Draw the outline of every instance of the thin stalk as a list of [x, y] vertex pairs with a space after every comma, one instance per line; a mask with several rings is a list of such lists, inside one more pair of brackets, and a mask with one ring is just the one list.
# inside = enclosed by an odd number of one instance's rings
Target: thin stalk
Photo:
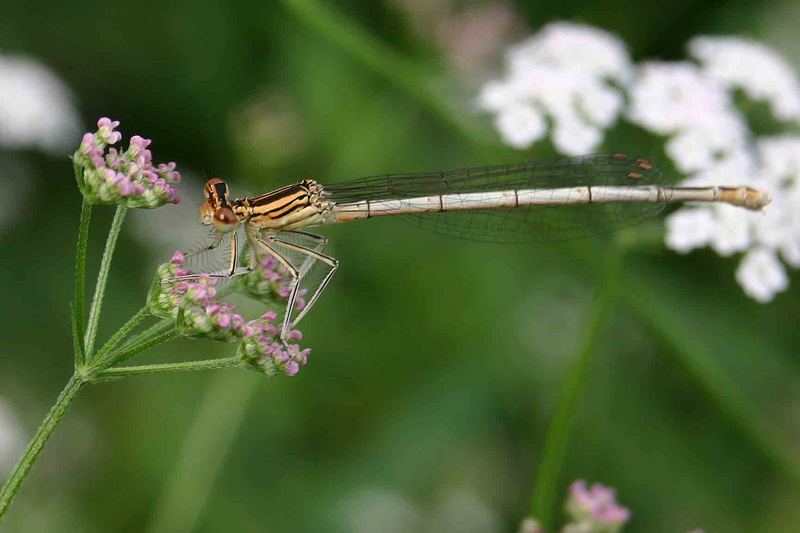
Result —
[[85, 298], [85, 280], [86, 258], [88, 246], [88, 238], [91, 219], [92, 206], [84, 197], [81, 210], [76, 251], [75, 276], [75, 283], [73, 301], [71, 310], [73, 343], [76, 369], [81, 367], [85, 360], [84, 354]]
[[83, 385], [83, 381], [74, 374], [68, 382], [31, 440], [7, 481], [0, 491], [0, 520], [2, 518], [19, 490], [30, 469], [63, 416]]
[[122, 226], [127, 211], [127, 207], [123, 205], [118, 205], [115, 215], [110, 228], [99, 271], [93, 300], [86, 329], [84, 347], [84, 359], [87, 363], [91, 361], [93, 354], [96, 335], [112, 259], [116, 245]]
[[117, 378], [136, 375], [141, 375], [162, 372], [189, 371], [211, 370], [238, 366], [241, 362], [240, 357], [229, 357], [206, 360], [172, 363], [145, 365], [130, 367], [119, 367], [111, 368], [98, 372], [95, 376], [100, 379], [111, 378]]
[[209, 496], [227, 456], [241, 429], [249, 405], [262, 379], [253, 379], [250, 375], [221, 373], [214, 376], [207, 388], [193, 422], [184, 439], [183, 444], [155, 508], [154, 514], [148, 531], [152, 533], [180, 533], [194, 531], [206, 505]]
[[546, 433], [541, 460], [535, 482], [531, 505], [531, 514], [548, 530], [552, 525], [552, 517], [555, 505], [560, 475], [566, 453], [571, 427], [579, 401], [588, 382], [588, 378], [601, 332], [607, 320], [616, 298], [622, 261], [621, 251], [612, 248], [605, 271], [599, 282], [591, 309], [588, 323], [575, 358], [562, 386], [553, 419]]
[[165, 332], [174, 327], [174, 320], [168, 319], [162, 319], [135, 336], [129, 339], [118, 348], [115, 352], [122, 352], [137, 344], [147, 341]]
[[108, 356], [127, 335], [149, 316], [149, 308], [144, 306], [135, 313], [98, 351], [94, 359], [95, 364], [102, 364], [103, 360]]
[[139, 353], [171, 340], [178, 335], [177, 331], [174, 327], [153, 335], [139, 342], [125, 345], [120, 351], [111, 354], [100, 366], [103, 368], [107, 368], [131, 358]]

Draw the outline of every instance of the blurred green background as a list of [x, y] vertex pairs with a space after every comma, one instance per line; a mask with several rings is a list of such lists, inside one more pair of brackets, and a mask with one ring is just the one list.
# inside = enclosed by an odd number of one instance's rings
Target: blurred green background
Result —
[[[142, 377], [87, 388], [57, 431], [0, 528], [6, 531], [514, 531], [528, 511], [545, 435], [568, 372], [585, 341], [594, 295], [604, 284], [604, 264], [616, 245], [607, 237], [565, 244], [506, 246], [459, 241], [428, 234], [399, 221], [379, 220], [325, 229], [341, 267], [323, 298], [302, 324], [311, 362], [296, 378], [267, 379], [242, 371]], [[46, 63], [72, 88], [86, 132], [100, 115], [119, 119], [125, 137], [137, 133], [152, 139], [156, 160], [175, 160], [187, 175], [182, 206], [130, 213], [115, 259], [100, 337], [107, 335], [141, 306], [154, 269], [172, 250], [193, 244], [203, 233], [194, 226], [200, 183], [211, 176], [227, 177], [235, 194], [265, 191], [303, 177], [331, 179], [549, 157], [548, 147], [521, 153], [501, 148], [487, 118], [468, 111], [480, 82], [501, 66], [495, 49], [480, 57], [458, 57], [429, 30], [450, 2], [418, 1], [256, 2], [3, 2], [0, 6], [0, 54], [25, 54]], [[791, 289], [766, 306], [748, 300], [734, 280], [735, 263], [705, 251], [679, 257], [656, 241], [627, 252], [620, 280], [595, 343], [558, 484], [558, 503], [573, 478], [613, 485], [634, 516], [626, 531], [800, 531], [800, 327], [799, 277], [793, 272]], [[6, 305], [0, 308], [0, 394], [29, 436], [71, 372], [69, 306], [80, 199], [67, 158], [34, 151], [0, 151], [0, 183], [16, 185], [3, 190], [0, 262]], [[796, 27], [800, 3], [744, 1], [678, 2], [516, 2], [502, 4], [507, 17], [502, 38], [512, 42], [557, 19], [589, 23], [617, 33], [635, 58], [684, 58], [684, 43], [696, 34], [741, 34], [765, 40], [800, 66]], [[149, 362], [229, 355], [232, 346], [179, 339], [141, 357]], [[602, 149], [650, 152], [659, 142], [619, 128]], [[89, 268], [96, 268], [112, 209], [97, 208], [93, 221]], [[455, 2], [455, 13], [487, 2]]]

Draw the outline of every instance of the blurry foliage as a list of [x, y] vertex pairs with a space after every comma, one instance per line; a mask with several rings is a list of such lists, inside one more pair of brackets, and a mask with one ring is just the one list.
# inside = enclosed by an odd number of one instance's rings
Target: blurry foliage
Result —
[[[447, 240], [387, 219], [326, 229], [342, 267], [324, 297], [302, 325], [312, 353], [309, 365], [297, 378], [264, 380], [243, 372], [225, 377], [232, 388], [257, 379], [252, 396], [229, 407], [247, 411], [199, 517], [196, 531], [339, 531], [354, 523], [349, 502], [368, 491], [384, 491], [409, 501], [426, 517], [453, 491], [470, 493], [493, 513], [502, 530], [512, 530], [527, 511], [539, 451], [563, 374], [585, 323], [606, 239], [547, 246], [499, 246]], [[228, 177], [234, 193], [266, 190], [300, 177], [338, 178], [549, 156], [545, 150], [523, 154], [472, 143], [417, 98], [298, 19], [284, 2], [5, 2], [0, 9], [0, 51], [28, 53], [53, 67], [75, 91], [87, 125], [102, 114], [120, 119], [126, 134], [138, 132], [157, 141], [158, 155], [204, 176]], [[798, 298], [795, 288], [763, 307], [746, 298], [735, 284], [732, 263], [702, 251], [683, 257], [649, 246], [627, 256], [621, 294], [603, 333], [567, 453], [561, 485], [578, 476], [612, 485], [634, 514], [628, 531], [683, 531], [700, 526], [710, 531], [792, 531], [800, 516], [791, 502], [800, 498], [800, 452], [796, 446], [800, 425]], [[149, 525], [208, 382], [219, 378], [205, 374], [136, 378], [88, 389], [57, 433], [3, 526], [9, 531], [141, 531]], [[5, 304], [0, 312], [0, 391], [31, 430], [70, 371], [68, 308], [79, 200], [67, 159], [23, 153], [32, 191], [0, 235]], [[759, 34], [756, 17], [769, 3], [751, 1], [683, 2], [516, 2], [529, 28], [560, 17], [595, 24], [622, 35], [635, 57], [681, 57], [683, 43], [696, 32]], [[396, 8], [369, 1], [336, 2], [335, 10], [411, 61], [437, 71], [444, 63], [409, 28]], [[154, 262], [143, 244], [123, 234], [112, 274], [104, 332], [141, 306]], [[209, 346], [182, 339], [158, 351], [198, 358], [216, 355]], [[629, 127], [608, 148], [647, 151], [640, 134]], [[110, 221], [112, 213], [97, 210], [95, 229]]]

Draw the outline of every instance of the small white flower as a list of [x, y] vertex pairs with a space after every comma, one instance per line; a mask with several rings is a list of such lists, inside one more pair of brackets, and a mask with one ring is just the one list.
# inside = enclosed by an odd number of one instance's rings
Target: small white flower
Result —
[[800, 82], [794, 68], [781, 56], [761, 43], [751, 40], [733, 37], [698, 37], [689, 42], [690, 55], [699, 61], [710, 77], [721, 82], [729, 89], [742, 89], [751, 99], [768, 103], [774, 116], [779, 120], [787, 121], [800, 119]]
[[519, 103], [515, 103], [503, 108], [495, 118], [495, 125], [505, 142], [512, 147], [522, 149], [530, 146], [546, 134], [546, 123], [541, 113], [532, 106]]
[[70, 91], [64, 83], [48, 68], [35, 60], [19, 56], [0, 55], [0, 146], [14, 149], [21, 148], [36, 148], [52, 153], [63, 153], [72, 148], [80, 131], [80, 124]]
[[480, 109], [497, 114], [495, 125], [506, 143], [518, 149], [526, 149], [545, 136], [547, 132], [546, 117], [552, 125], [551, 135], [554, 146], [559, 152], [569, 155], [579, 155], [595, 150], [603, 140], [603, 129], [612, 126], [621, 112], [624, 100], [617, 85], [624, 83], [630, 77], [631, 67], [630, 60], [623, 44], [614, 36], [597, 28], [565, 23], [555, 23], [545, 27], [538, 34], [509, 50], [507, 54], [507, 71], [504, 79], [492, 81], [485, 85], [478, 99]]
[[668, 247], [681, 253], [687, 253], [694, 249], [706, 246], [710, 243], [714, 230], [715, 221], [710, 211], [706, 209], [681, 209], [667, 217], [666, 222], [667, 233], [666, 242]]
[[[486, 84], [478, 101], [482, 109], [497, 114], [495, 124], [507, 144], [525, 149], [546, 135], [549, 122], [551, 141], [560, 154], [575, 155], [593, 152], [620, 114], [653, 134], [665, 137], [665, 154], [686, 178], [680, 185], [690, 187], [715, 186], [749, 186], [765, 191], [774, 200], [759, 213], [725, 205], [707, 204], [686, 206], [667, 217], [666, 245], [682, 254], [707, 245], [723, 256], [749, 251], [736, 274], [746, 293], [759, 301], [767, 301], [789, 284], [781, 259], [800, 269], [800, 134], [757, 138], [735, 103], [734, 92], [740, 90], [753, 100], [767, 103], [773, 117], [779, 121], [800, 120], [800, 82], [794, 68], [778, 54], [762, 44], [739, 38], [697, 37], [689, 45], [692, 61], [672, 62], [650, 61], [633, 68], [621, 42], [611, 35], [595, 28], [560, 23], [552, 24], [508, 52], [506, 78]], [[622, 89], [627, 90], [628, 106], [625, 110]]]
[[759, 302], [764, 303], [772, 300], [777, 293], [786, 290], [789, 284], [785, 269], [774, 253], [763, 249], [756, 249], [746, 254], [736, 271], [736, 278], [747, 294]]
[[745, 143], [747, 132], [746, 124], [733, 106], [731, 98], [722, 85], [704, 74], [697, 66], [685, 62], [673, 63], [652, 62], [644, 64], [639, 70], [630, 89], [630, 108], [628, 116], [631, 121], [654, 133], [673, 136], [667, 141], [666, 151], [678, 169], [685, 173], [696, 172], [714, 164], [720, 154], [740, 149]]

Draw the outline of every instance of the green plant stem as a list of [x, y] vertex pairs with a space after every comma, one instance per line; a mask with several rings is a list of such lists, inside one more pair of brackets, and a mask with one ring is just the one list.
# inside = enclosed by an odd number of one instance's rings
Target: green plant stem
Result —
[[221, 373], [212, 377], [193, 422], [185, 437], [172, 471], [156, 504], [154, 514], [148, 532], [153, 533], [180, 533], [194, 531], [200, 518], [219, 472], [244, 422], [247, 409], [262, 380], [249, 375]]
[[1, 520], [19, 490], [22, 483], [50, 437], [84, 383], [80, 378], [74, 375], [70, 379], [34, 435], [4, 486], [0, 491], [0, 518]]
[[102, 365], [103, 369], [115, 365], [131, 358], [137, 354], [173, 339], [178, 335], [177, 331], [171, 323], [169, 329], [156, 333], [152, 334], [138, 342], [127, 344], [120, 350], [111, 354]]
[[92, 206], [84, 197], [81, 210], [76, 251], [74, 296], [71, 310], [72, 316], [73, 342], [76, 369], [81, 367], [85, 361], [84, 350], [85, 302], [85, 273], [89, 231], [91, 219]]
[[724, 370], [714, 363], [715, 357], [704, 344], [691, 334], [686, 332], [686, 328], [664, 303], [662, 298], [653, 291], [650, 283], [636, 275], [626, 276], [626, 283], [629, 288], [624, 295], [623, 301], [662, 346], [666, 355], [674, 360], [709, 399], [723, 416], [773, 464], [778, 471], [792, 478], [796, 484], [800, 481], [800, 457], [795, 443], [782, 434], [779, 428], [760, 412], [743, 393], [739, 384]]
[[431, 110], [443, 121], [469, 141], [477, 149], [482, 150], [494, 140], [481, 134], [477, 124], [468, 121], [468, 116], [463, 111], [463, 103], [456, 101], [451, 105], [448, 99], [442, 97], [442, 88], [436, 83], [437, 77], [421, 67], [414, 61], [390, 48], [346, 17], [338, 13], [328, 4], [313, 0], [282, 0], [283, 4], [302, 21], [363, 65], [405, 91]]
[[160, 372], [189, 371], [194, 371], [218, 369], [238, 366], [241, 361], [239, 357], [230, 357], [205, 360], [159, 364], [145, 365], [130, 367], [119, 367], [111, 368], [98, 372], [95, 376], [100, 379], [109, 378], [116, 378], [128, 376], [149, 374]]
[[89, 363], [93, 357], [94, 345], [100, 316], [112, 259], [116, 245], [127, 211], [127, 207], [123, 205], [119, 205], [117, 209], [109, 231], [99, 271], [93, 300], [89, 315], [85, 336], [84, 349], [84, 360]]
[[117, 346], [132, 331], [144, 320], [150, 315], [148, 306], [144, 306], [135, 313], [98, 351], [94, 359], [94, 365], [102, 365], [104, 360]]
[[560, 392], [554, 416], [546, 434], [540, 464], [534, 485], [531, 507], [531, 513], [545, 528], [550, 529], [556, 500], [560, 474], [566, 453], [571, 428], [577, 406], [585, 388], [602, 329], [609, 315], [616, 297], [623, 254], [617, 248], [612, 248], [604, 273], [600, 280], [592, 305], [588, 323], [575, 358], [569, 370]]

